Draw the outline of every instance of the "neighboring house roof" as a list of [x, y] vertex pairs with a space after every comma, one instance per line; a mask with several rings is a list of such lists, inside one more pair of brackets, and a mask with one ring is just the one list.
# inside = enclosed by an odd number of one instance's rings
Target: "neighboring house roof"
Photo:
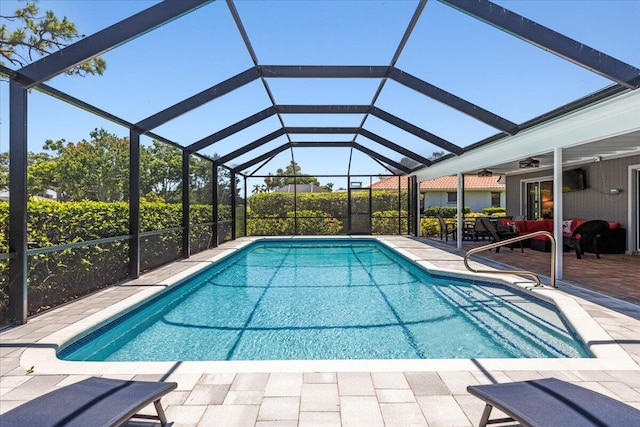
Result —
[[[465, 175], [464, 180], [464, 186], [465, 190], [476, 190], [501, 191], [505, 191], [505, 184], [497, 182], [501, 176], [481, 177], [474, 175]], [[455, 191], [457, 188], [457, 176], [446, 176], [438, 178], [420, 182], [420, 190], [445, 191]], [[389, 177], [376, 182], [371, 185], [372, 189], [398, 189], [398, 177]], [[408, 177], [401, 175], [400, 180], [401, 188], [407, 188]]]
[[317, 185], [311, 184], [291, 184], [280, 187], [274, 191], [279, 192], [284, 192], [293, 193], [294, 191], [297, 193], [316, 193], [327, 192], [327, 190]]
[[[3, 190], [0, 190], [0, 201], [9, 201], [10, 199], [10, 194], [9, 190]], [[31, 201], [32, 200], [47, 201], [55, 201], [55, 199], [51, 198], [44, 197], [36, 195], [33, 196], [30, 196]]]

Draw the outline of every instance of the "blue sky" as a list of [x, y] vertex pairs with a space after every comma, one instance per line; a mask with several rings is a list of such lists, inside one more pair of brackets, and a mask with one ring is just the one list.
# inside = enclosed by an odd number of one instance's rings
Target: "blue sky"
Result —
[[[459, 12], [435, 0], [429, 1], [395, 67], [517, 123], [520, 123], [611, 84], [611, 82]], [[134, 123], [250, 68], [252, 62], [224, 1], [217, 1], [102, 55], [107, 61], [107, 70], [103, 77], [54, 77], [47, 84]], [[234, 2], [261, 65], [388, 65], [417, 6], [417, 1], [368, 0], [350, 1], [238, 1]], [[640, 0], [536, 1], [496, 1], [496, 3], [630, 64], [640, 68]], [[389, 79], [375, 105], [463, 147], [499, 132]], [[154, 132], [186, 146], [271, 105], [262, 83], [258, 80], [157, 128]], [[103, 127], [119, 135], [128, 136], [127, 130], [33, 90], [29, 98], [29, 150], [38, 152], [46, 139], [87, 140], [92, 129]], [[277, 104], [369, 104], [380, 82], [374, 79], [267, 79]], [[87, 36], [157, 3], [138, 0], [41, 0], [40, 7], [68, 17]], [[346, 174], [349, 161], [349, 149], [295, 149], [294, 156], [305, 172], [315, 174]], [[365, 128], [426, 157], [440, 149], [371, 116], [365, 121]], [[204, 155], [226, 154], [275, 130], [281, 125], [275, 116], [203, 150]], [[360, 126], [362, 115], [283, 115], [286, 126]], [[8, 150], [8, 85], [0, 82], [0, 151]], [[356, 152], [351, 163], [352, 173], [382, 173], [385, 168]], [[352, 141], [352, 135], [292, 135], [292, 141]], [[259, 172], [265, 173], [287, 165], [292, 153], [286, 150]], [[238, 159], [238, 164], [288, 141], [284, 136]], [[399, 161], [402, 157], [360, 136], [355, 140]], [[2, 14], [15, 8], [17, 1], [1, 0]]]

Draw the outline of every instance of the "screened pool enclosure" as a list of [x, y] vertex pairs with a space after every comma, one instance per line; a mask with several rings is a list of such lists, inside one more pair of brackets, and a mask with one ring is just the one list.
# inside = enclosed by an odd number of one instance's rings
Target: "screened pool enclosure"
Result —
[[[544, 19], [543, 8], [553, 16], [554, 3], [536, 5], [478, 0], [422, 0], [398, 2], [246, 2], [199, 0], [130, 2], [107, 17], [99, 13], [100, 2], [72, 2], [71, 9], [95, 8], [87, 37], [21, 67], [0, 66], [5, 83], [1, 102], [9, 120], [2, 120], [8, 175], [7, 201], [0, 201], [2, 220], [0, 264], [0, 325], [26, 322], [28, 317], [232, 239], [252, 235], [420, 234], [420, 193], [416, 172], [525, 131], [531, 131], [564, 115], [639, 88], [640, 70], [628, 63], [639, 62], [634, 42], [618, 43], [605, 35], [625, 28], [612, 22], [597, 29], [566, 20]], [[75, 79], [63, 76], [79, 64], [102, 55], [111, 64], [104, 76]], [[586, 8], [598, 20], [594, 5], [575, 2], [561, 6], [566, 14]], [[387, 177], [399, 177], [396, 189], [375, 190], [371, 184]], [[597, 49], [575, 39], [573, 34], [603, 38]], [[64, 174], [53, 174], [39, 162], [55, 160]], [[301, 173], [275, 173], [275, 168], [302, 165]], [[545, 20], [542, 24], [526, 17], [528, 12]], [[74, 135], [82, 128], [91, 140]], [[68, 134], [53, 130], [67, 126]], [[196, 46], [197, 55], [185, 48]]]

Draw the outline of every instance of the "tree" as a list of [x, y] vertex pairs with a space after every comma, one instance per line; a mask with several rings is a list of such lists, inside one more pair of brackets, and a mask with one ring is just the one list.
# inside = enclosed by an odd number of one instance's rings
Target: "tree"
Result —
[[[24, 7], [16, 9], [14, 13], [9, 15], [0, 14], [0, 57], [16, 67], [21, 68], [38, 59], [71, 44], [84, 36], [78, 33], [76, 26], [65, 17], [60, 20], [52, 11], [46, 11], [42, 15], [35, 1], [29, 1]], [[106, 68], [106, 61], [100, 57], [96, 57], [67, 71], [67, 74], [85, 76], [89, 74], [96, 75], [102, 75]], [[6, 64], [0, 61], [1, 66]]]
[[40, 153], [33, 153], [29, 152], [27, 156], [27, 187], [30, 196], [50, 197], [48, 192], [51, 190], [55, 191], [58, 186], [56, 172], [57, 164], [55, 160], [50, 154], [42, 152]]
[[9, 151], [5, 152], [0, 152], [0, 190], [8, 188], [9, 184]]
[[190, 195], [191, 203], [210, 204], [212, 203], [212, 175], [213, 171], [211, 162], [196, 156], [190, 156]]
[[264, 179], [267, 191], [271, 191], [286, 185], [293, 184], [312, 184], [320, 186], [320, 182], [314, 177], [310, 175], [301, 173], [301, 167], [296, 162], [292, 161], [284, 170], [280, 168], [276, 170], [276, 175], [272, 175], [271, 173]]
[[440, 158], [444, 156], [445, 154], [445, 152], [443, 151], [435, 151], [437, 152], [433, 152], [431, 156], [430, 155], [429, 160], [435, 160]]
[[252, 194], [256, 194], [263, 193], [267, 191], [267, 189], [266, 185], [262, 184], [264, 185], [255, 184], [251, 192]]
[[[120, 201], [129, 199], [129, 139], [110, 133], [103, 129], [95, 129], [90, 135], [90, 141], [83, 140], [77, 143], [69, 142], [63, 139], [58, 141], [46, 140], [42, 153], [28, 153], [28, 194], [48, 197], [50, 191], [54, 191], [59, 201]], [[140, 146], [140, 193], [145, 200], [163, 201], [169, 203], [180, 203], [182, 199], [182, 157], [181, 150], [155, 140], [150, 147]], [[190, 156], [190, 202], [203, 204], [212, 203], [212, 164], [207, 160], [194, 156]], [[7, 185], [8, 181], [8, 153], [0, 153], [0, 185]]]
[[77, 143], [67, 142], [63, 139], [58, 141], [46, 140], [44, 149], [56, 154], [56, 158], [49, 156], [43, 157], [40, 162], [35, 162], [33, 167], [43, 169], [43, 162], [54, 162], [50, 171], [51, 187], [57, 194], [58, 200], [63, 201], [80, 200], [103, 201], [120, 201], [128, 199], [129, 142], [127, 138], [121, 138], [102, 129], [96, 129], [90, 133], [91, 141], [83, 140]]
[[171, 203], [181, 202], [182, 163], [182, 156], [180, 150], [164, 143], [154, 140], [151, 147], [145, 147], [141, 146], [140, 161], [140, 193], [145, 196], [152, 193], [158, 196], [166, 202]]
[[326, 184], [321, 186], [324, 189], [328, 192], [332, 192], [333, 190], [334, 183], [330, 182]]

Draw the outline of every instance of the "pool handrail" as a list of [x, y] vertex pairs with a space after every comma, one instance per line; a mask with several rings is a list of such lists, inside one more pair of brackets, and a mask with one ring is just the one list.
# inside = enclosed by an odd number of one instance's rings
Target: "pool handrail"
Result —
[[551, 263], [550, 286], [556, 288], [556, 276], [555, 272], [556, 258], [556, 240], [551, 232], [545, 231], [537, 231], [528, 234], [504, 240], [479, 247], [470, 249], [465, 255], [463, 261], [466, 268], [470, 271], [476, 273], [507, 274], [524, 275], [528, 275], [532, 277], [537, 285], [534, 286], [542, 286], [541, 282], [537, 274], [533, 272], [524, 270], [491, 270], [475, 269], [469, 266], [468, 259], [471, 255], [487, 250], [504, 246], [539, 236], [547, 236], [551, 241]]

